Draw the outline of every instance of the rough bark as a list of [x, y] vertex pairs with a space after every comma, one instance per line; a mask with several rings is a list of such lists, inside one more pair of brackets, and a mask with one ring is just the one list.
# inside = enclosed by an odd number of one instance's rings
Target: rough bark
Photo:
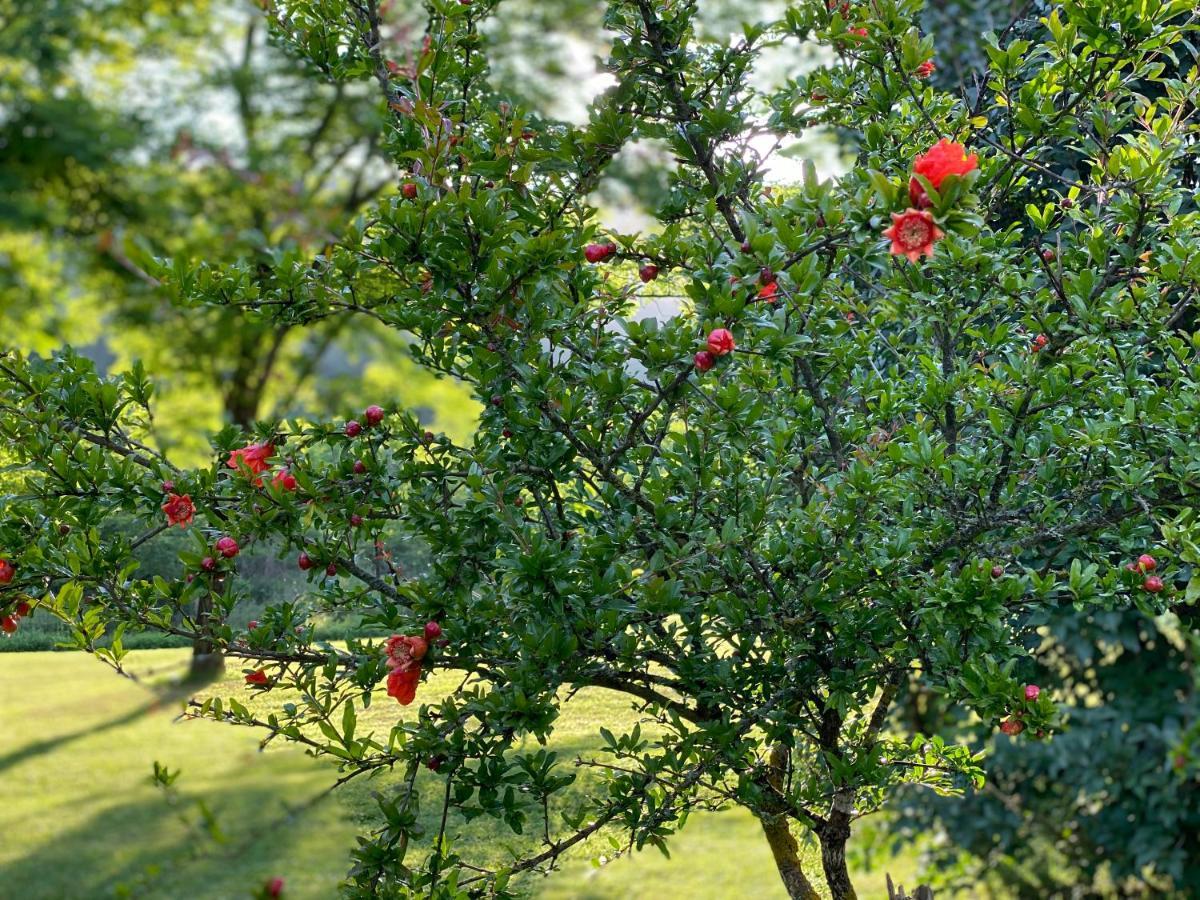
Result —
[[[791, 832], [787, 813], [772, 803], [769, 808], [758, 814], [780, 876], [791, 900], [819, 900], [820, 896], [804, 872], [800, 859], [798, 842]], [[777, 744], [772, 747], [767, 767], [766, 784], [773, 796], [781, 795], [788, 757], [788, 750], [783, 744]]]
[[197, 599], [196, 624], [202, 636], [195, 639], [193, 643], [193, 651], [188, 676], [189, 680], [208, 681], [218, 676], [224, 671], [224, 661], [223, 656], [206, 636], [213, 608], [213, 594], [207, 591]]

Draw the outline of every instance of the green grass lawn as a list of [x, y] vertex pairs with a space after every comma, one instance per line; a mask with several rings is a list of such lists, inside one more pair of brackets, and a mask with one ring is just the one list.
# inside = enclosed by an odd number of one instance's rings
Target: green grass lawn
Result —
[[[326, 799], [313, 802], [336, 777], [332, 767], [283, 745], [260, 753], [255, 732], [205, 721], [178, 721], [180, 697], [164, 689], [186, 666], [187, 650], [145, 650], [131, 655], [131, 669], [158, 690], [121, 678], [90, 657], [76, 653], [11, 653], [0, 657], [0, 897], [26, 899], [111, 897], [126, 889], [132, 896], [151, 898], [243, 898], [272, 875], [285, 877], [288, 898], [330, 898], [345, 872], [354, 834], [375, 822], [371, 792], [388, 786], [387, 777], [348, 785]], [[596, 868], [590, 859], [606, 852], [607, 842], [598, 839], [550, 877], [527, 882], [526, 889], [539, 898], [594, 900], [613, 898], [784, 898], [756, 821], [740, 810], [694, 817], [673, 843], [669, 861], [654, 849]], [[597, 745], [595, 729], [632, 716], [625, 698], [595, 690], [567, 708], [553, 743], [566, 760]], [[520, 842], [487, 819], [457, 827], [456, 839], [499, 862]], [[402, 710], [383, 695], [360, 719], [359, 731], [385, 732]], [[154, 761], [182, 771], [174, 805], [150, 782]], [[861, 897], [883, 896], [883, 871], [856, 873]], [[247, 699], [238, 670], [210, 692]], [[887, 863], [892, 875], [915, 884], [913, 861], [901, 858]], [[206, 799], [221, 839], [209, 838], [197, 800]], [[422, 687], [426, 697], [450, 686], [450, 675]], [[437, 788], [436, 775], [422, 774], [431, 799]]]

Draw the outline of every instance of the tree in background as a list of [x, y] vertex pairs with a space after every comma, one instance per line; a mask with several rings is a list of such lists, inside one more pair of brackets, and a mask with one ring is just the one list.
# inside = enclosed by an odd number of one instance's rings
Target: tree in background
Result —
[[[279, 36], [327, 78], [376, 83], [390, 116], [381, 140], [401, 183], [316, 257], [155, 268], [185, 303], [246, 307], [280, 325], [307, 327], [353, 313], [413, 336], [421, 363], [470, 385], [482, 407], [474, 438], [458, 442], [388, 404], [330, 422], [276, 421], [218, 435], [210, 466], [179, 470], [146, 440], [153, 391], [143, 371], [102, 380], [80, 357], [4, 358], [1, 429], [22, 461], [23, 493], [7, 498], [0, 526], [7, 608], [37, 603], [73, 625], [78, 643], [120, 667], [123, 647], [96, 645], [108, 628], [168, 630], [207, 640], [246, 663], [246, 681], [264, 693], [295, 687], [266, 719], [220, 697], [194, 701], [194, 714], [262, 729], [338, 762], [346, 779], [395, 767], [402, 778], [380, 796], [381, 824], [358, 848], [346, 889], [351, 896], [508, 896], [511, 876], [542, 869], [604, 830], [624, 847], [663, 846], [693, 810], [740, 804], [758, 816], [790, 896], [818, 896], [797, 852], [801, 835], [816, 836], [828, 893], [854, 898], [845, 860], [852, 825], [913, 782], [948, 793], [982, 777], [979, 758], [964, 746], [884, 727], [899, 690], [913, 672], [990, 725], [1034, 743], [1058, 729], [1050, 692], [1016, 677], [1029, 658], [1013, 618], [1076, 606], [1164, 613], [1176, 597], [1193, 595], [1197, 346], [1178, 324], [1200, 284], [1200, 225], [1181, 179], [1197, 84], [1165, 78], [1160, 61], [1196, 27], [1190, 3], [1105, 3], [1121, 19], [1121, 42], [1096, 29], [1089, 4], [1066, 4], [1029, 45], [997, 40], [988, 55], [998, 94], [972, 108], [926, 83], [934, 45], [917, 30], [918, 2], [805, 3], [727, 43], [697, 40], [692, 6], [616, 0], [607, 7], [614, 86], [595, 100], [585, 126], [533, 121], [490, 87], [481, 25], [495, 8], [488, 2], [431, 7], [428, 43], [409, 72], [388, 63], [379, 8], [369, 0], [271, 3]], [[279, 546], [312, 578], [314, 603], [357, 616], [380, 636], [337, 647], [314, 642], [302, 609], [280, 601], [247, 633], [227, 624], [241, 596], [240, 554], [258, 542]], [[598, 235], [587, 198], [621, 148], [638, 138], [665, 142], [679, 161], [654, 235]], [[819, 125], [861, 130], [861, 153], [846, 177], [771, 193], [748, 146], [762, 132], [784, 136]], [[619, 734], [601, 728], [602, 751], [564, 761], [536, 746], [583, 687], [625, 693], [643, 721]], [[356, 713], [377, 685], [408, 707], [432, 668], [463, 672], [461, 687], [380, 735], [358, 733]], [[812, 39], [834, 49], [835, 64], [766, 94], [750, 82], [759, 52]], [[486, 814], [513, 831], [511, 859], [465, 859], [450, 838], [457, 823]], [[192, 536], [175, 578], [140, 578], [129, 558], [172, 526]], [[632, 318], [639, 283], [675, 281], [692, 304], [666, 323]], [[376, 559], [377, 541], [393, 533], [429, 547], [428, 569], [398, 572]], [[1080, 172], [1055, 170], [1055, 149], [1071, 140], [1087, 148]], [[1015, 222], [1006, 211], [1048, 172], [1054, 185]], [[135, 540], [98, 527], [118, 514], [142, 523]], [[187, 614], [198, 593], [214, 598], [208, 617]], [[1140, 85], [1153, 84], [1172, 102], [1146, 104]], [[1138, 124], [1118, 143], [1105, 123]], [[1013, 122], [1003, 141], [988, 130], [999, 119]], [[1101, 77], [1078, 79], [1082, 57]]]

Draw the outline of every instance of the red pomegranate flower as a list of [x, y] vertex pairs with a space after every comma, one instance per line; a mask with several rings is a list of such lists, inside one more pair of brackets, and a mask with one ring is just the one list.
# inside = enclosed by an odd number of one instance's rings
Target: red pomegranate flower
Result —
[[387, 679], [387, 693], [398, 701], [400, 705], [407, 706], [413, 702], [420, 679], [420, 664], [414, 664], [411, 668], [404, 670], [396, 669], [391, 672]]
[[289, 470], [284, 469], [275, 473], [272, 479], [272, 485], [287, 491], [295, 491], [297, 488], [297, 481], [294, 475], [291, 474]]
[[1020, 734], [1024, 729], [1025, 725], [1016, 719], [1008, 718], [1000, 724], [1000, 730], [1007, 735], [1014, 736]]
[[936, 70], [936, 65], [934, 61], [930, 60], [926, 60], [918, 65], [914, 72], [917, 77], [923, 79], [930, 77]]
[[732, 334], [728, 329], [722, 328], [718, 328], [711, 331], [707, 340], [707, 349], [715, 356], [721, 356], [730, 352], [735, 349], [736, 343]]
[[0, 584], [9, 584], [12, 580], [15, 574], [15, 568], [11, 563], [4, 559], [0, 559]]
[[883, 236], [891, 240], [890, 252], [894, 255], [904, 255], [912, 262], [916, 262], [921, 255], [932, 256], [934, 251], [934, 243], [944, 237], [944, 233], [937, 227], [931, 212], [911, 208], [902, 213], [892, 213], [892, 226], [883, 232]]
[[1024, 695], [1026, 700], [1031, 701], [1037, 700], [1040, 694], [1040, 687], [1035, 684], [1027, 684], [1024, 689]]
[[[257, 475], [270, 467], [268, 461], [274, 453], [273, 447], [268, 443], [262, 444], [252, 444], [232, 451], [227, 461], [227, 467], [239, 471], [243, 466], [251, 472]], [[261, 486], [261, 478], [256, 478], [254, 484]]]
[[428, 643], [424, 638], [404, 635], [393, 635], [386, 641], [385, 648], [388, 667], [392, 669], [404, 669], [419, 662], [426, 654], [428, 650]]
[[192, 522], [194, 515], [194, 505], [189, 495], [180, 495], [173, 493], [169, 493], [161, 508], [167, 518], [169, 525], [177, 525], [184, 529]]
[[265, 685], [269, 684], [269, 679], [264, 669], [259, 669], [246, 675], [245, 680], [247, 684], [256, 685]]
[[943, 138], [925, 153], [916, 157], [913, 168], [914, 177], [910, 179], [910, 198], [913, 206], [923, 209], [928, 208], [931, 204], [924, 187], [916, 176], [923, 176], [935, 190], [940, 190], [944, 179], [949, 175], [964, 175], [977, 168], [978, 158], [976, 154], [967, 154], [964, 146]]
[[775, 281], [771, 281], [761, 287], [757, 293], [757, 298], [768, 302], [772, 302], [776, 299], [778, 292], [778, 286]]

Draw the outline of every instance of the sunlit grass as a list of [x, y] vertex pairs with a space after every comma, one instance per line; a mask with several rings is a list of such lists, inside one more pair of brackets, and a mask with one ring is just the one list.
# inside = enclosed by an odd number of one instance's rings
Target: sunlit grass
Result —
[[[316, 801], [337, 775], [330, 766], [283, 745], [260, 752], [256, 733], [207, 721], [178, 721], [183, 695], [163, 689], [185, 668], [187, 650], [152, 650], [133, 653], [132, 670], [159, 687], [156, 691], [117, 676], [90, 657], [75, 653], [29, 653], [0, 655], [0, 835], [0, 896], [30, 898], [108, 897], [124, 888], [139, 898], [239, 898], [276, 874], [286, 879], [288, 898], [331, 898], [347, 867], [354, 834], [376, 822], [371, 793], [395, 783], [395, 774], [351, 783], [329, 798]], [[550, 878], [528, 880], [524, 889], [542, 898], [784, 898], [756, 821], [742, 810], [694, 817], [673, 843], [669, 861], [654, 849], [596, 868], [590, 859], [611, 852], [605, 839], [595, 839]], [[615, 727], [633, 715], [622, 696], [594, 690], [578, 698], [559, 722], [552, 746], [567, 761], [597, 746], [596, 730], [602, 723]], [[459, 845], [500, 864], [508, 853], [537, 845], [537, 833], [515, 838], [493, 820], [482, 818], [451, 829]], [[382, 694], [360, 719], [359, 730], [384, 734], [402, 710]], [[174, 805], [149, 781], [154, 761], [182, 771]], [[882, 896], [882, 871], [857, 875], [861, 897]], [[238, 670], [234, 668], [214, 692], [248, 699]], [[432, 821], [438, 776], [422, 771], [426, 816]], [[913, 883], [913, 863], [896, 859], [889, 864], [894, 875]], [[452, 687], [451, 675], [424, 684], [425, 697]], [[203, 826], [200, 800], [205, 800], [216, 824], [217, 838]]]

